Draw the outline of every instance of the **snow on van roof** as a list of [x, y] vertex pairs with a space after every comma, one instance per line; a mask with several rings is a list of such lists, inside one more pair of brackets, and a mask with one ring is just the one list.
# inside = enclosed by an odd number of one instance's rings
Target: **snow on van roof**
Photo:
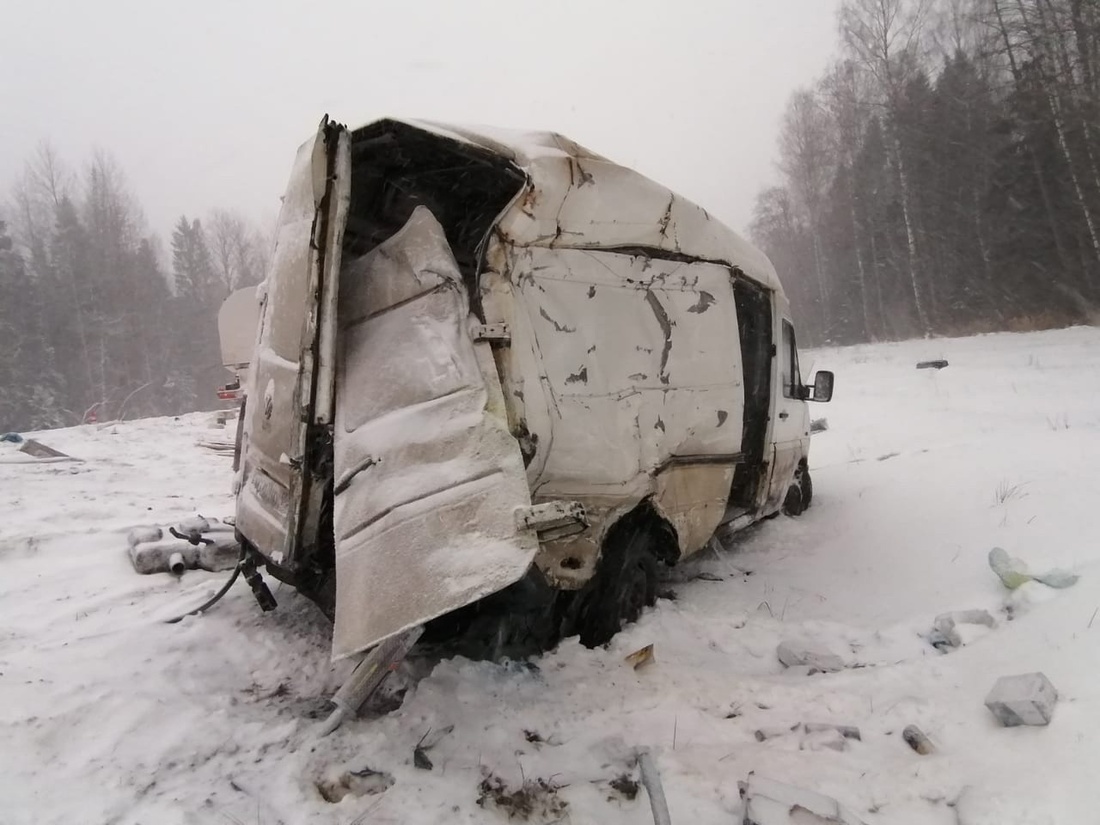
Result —
[[462, 126], [415, 120], [398, 120], [404, 124], [453, 141], [473, 145], [508, 159], [528, 176], [529, 188], [498, 221], [501, 231], [517, 245], [659, 251], [671, 257], [697, 258], [728, 264], [765, 287], [782, 294], [782, 287], [774, 268], [767, 256], [738, 234], [697, 205], [634, 170], [615, 163], [557, 133], [516, 131], [480, 126]]

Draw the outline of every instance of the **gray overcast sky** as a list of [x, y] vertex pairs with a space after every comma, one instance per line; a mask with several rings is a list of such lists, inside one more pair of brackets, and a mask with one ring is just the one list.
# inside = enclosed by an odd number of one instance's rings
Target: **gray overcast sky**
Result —
[[84, 162], [93, 146], [108, 149], [120, 161], [153, 229], [165, 234], [179, 213], [202, 216], [213, 207], [230, 207], [267, 222], [274, 217], [296, 146], [309, 136], [324, 113], [353, 127], [385, 115], [558, 131], [621, 163], [633, 166], [709, 209], [739, 230], [748, 226], [755, 192], [774, 178], [775, 139], [786, 97], [823, 71], [835, 49], [835, 0], [598, 0], [536, 3], [519, 0], [410, 0], [399, 2], [248, 0], [169, 2], [143, 0], [31, 0], [3, 3], [4, 44], [0, 61], [0, 184], [11, 184], [37, 142], [46, 137], [74, 164]]

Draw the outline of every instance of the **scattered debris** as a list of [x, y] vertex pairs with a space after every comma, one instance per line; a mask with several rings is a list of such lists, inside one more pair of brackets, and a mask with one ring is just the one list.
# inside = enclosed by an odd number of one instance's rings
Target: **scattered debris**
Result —
[[384, 641], [370, 650], [362, 659], [333, 697], [334, 709], [319, 730], [319, 737], [327, 736], [337, 729], [346, 718], [355, 716], [367, 700], [371, 698], [394, 669], [404, 658], [423, 632], [422, 627], [414, 627]]
[[532, 743], [540, 744], [545, 742], [544, 738], [537, 732], [532, 730], [524, 729], [524, 736], [527, 742]]
[[143, 574], [170, 572], [179, 575], [186, 569], [203, 569], [213, 573], [233, 569], [236, 565], [241, 552], [233, 524], [197, 516], [167, 530], [154, 526], [141, 526], [133, 528], [127, 536], [130, 560], [136, 572]]
[[450, 725], [437, 732], [435, 736], [431, 736], [432, 730], [430, 729], [423, 735], [417, 744], [414, 749], [413, 762], [415, 767], [424, 770], [432, 770], [434, 766], [431, 760], [428, 756], [428, 751], [435, 747], [449, 734], [453, 731], [454, 726]]
[[802, 728], [809, 733], [832, 730], [840, 734], [843, 738], [851, 740], [862, 741], [861, 732], [859, 728], [855, 726], [843, 725], [837, 725], [829, 723], [805, 723]]
[[1012, 557], [1002, 548], [996, 547], [989, 552], [989, 563], [991, 568], [998, 576], [1006, 588], [1013, 590], [1030, 581], [1036, 581], [1049, 587], [1060, 589], [1068, 588], [1078, 581], [1079, 576], [1060, 570], [1054, 570], [1039, 574], [1029, 572], [1027, 566], [1022, 560]]
[[19, 444], [17, 448], [5, 451], [0, 456], [0, 463], [52, 463], [74, 461], [82, 461], [32, 439], [25, 439], [17, 433], [5, 433], [1, 443]]
[[849, 740], [842, 736], [840, 732], [834, 728], [828, 728], [818, 731], [804, 733], [799, 742], [799, 751], [810, 751], [831, 750], [839, 752], [847, 751], [849, 744]]
[[996, 621], [988, 611], [979, 609], [942, 613], [934, 619], [933, 630], [929, 638], [931, 645], [940, 650], [951, 649], [961, 647], [968, 641], [960, 630], [959, 625], [983, 626], [989, 628], [996, 628]]
[[902, 735], [905, 742], [917, 753], [921, 755], [929, 755], [935, 752], [935, 747], [922, 730], [915, 725], [909, 725], [903, 730]]
[[196, 440], [196, 445], [223, 455], [234, 455], [236, 448], [235, 440], [212, 438], [201, 438]]
[[358, 797], [382, 794], [394, 785], [394, 777], [387, 772], [373, 770], [369, 766], [357, 771], [345, 771], [334, 779], [329, 778], [318, 780], [315, 784], [320, 795], [329, 803], [338, 803], [349, 795]]
[[749, 774], [748, 781], [739, 783], [740, 793], [743, 802], [742, 825], [808, 825], [866, 825], [851, 810], [843, 806], [836, 800], [822, 794]]
[[834, 672], [842, 670], [845, 666], [843, 660], [836, 654], [823, 647], [819, 648], [798, 640], [785, 640], [778, 645], [777, 650], [778, 659], [785, 667], [808, 667], [811, 674], [815, 672]]
[[772, 739], [782, 737], [799, 730], [801, 725], [797, 724], [792, 727], [772, 727], [757, 729], [754, 733], [755, 739], [759, 742], [763, 742]]
[[935, 360], [918, 362], [916, 366], [917, 369], [934, 369], [939, 370], [947, 367], [949, 364], [947, 360], [939, 359]]
[[559, 821], [568, 812], [568, 802], [559, 796], [558, 792], [563, 787], [550, 780], [538, 778], [525, 780], [518, 789], [512, 790], [499, 776], [483, 768], [484, 776], [478, 787], [477, 804], [481, 807], [493, 807], [506, 814], [509, 820], [514, 819], [525, 821], [536, 818], [546, 822]]
[[418, 745], [414, 749], [413, 763], [416, 768], [429, 771], [433, 769], [434, 765], [428, 756], [426, 751], [422, 746]]
[[987, 696], [985, 704], [1003, 726], [1012, 727], [1024, 725], [1033, 726], [1045, 726], [1050, 722], [1057, 699], [1057, 691], [1044, 674], [1036, 672], [1027, 674], [1001, 677]]
[[626, 656], [624, 660], [626, 663], [631, 664], [634, 670], [638, 670], [646, 666], [655, 662], [654, 649], [654, 644], [649, 644]]
[[691, 580], [699, 580], [713, 582], [721, 582], [725, 579], [720, 575], [705, 571], [702, 571], [693, 576]]
[[828, 431], [828, 419], [823, 418], [811, 420], [810, 429], [811, 434], [821, 432]]
[[641, 786], [639, 782], [635, 781], [629, 773], [624, 773], [609, 782], [610, 787], [620, 796], [628, 801], [633, 801], [637, 796]]
[[20, 447], [20, 451], [36, 458], [43, 459], [64, 459], [73, 460], [71, 456], [41, 443], [33, 439], [25, 439]]
[[790, 727], [774, 727], [757, 729], [754, 733], [755, 741], [762, 742], [787, 736], [794, 733], [801, 733], [800, 750], [815, 750], [828, 749], [842, 751], [847, 749], [849, 740], [862, 741], [860, 730], [856, 726], [839, 725], [828, 723], [798, 723]]

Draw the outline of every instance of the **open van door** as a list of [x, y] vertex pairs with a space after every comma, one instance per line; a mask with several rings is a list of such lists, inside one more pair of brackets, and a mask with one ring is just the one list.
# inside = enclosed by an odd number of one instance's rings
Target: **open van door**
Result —
[[487, 334], [471, 311], [468, 292], [442, 227], [427, 208], [417, 207], [403, 228], [366, 255], [345, 265], [342, 271], [334, 453], [336, 596], [333, 658], [348, 657], [398, 633], [498, 592], [526, 575], [538, 549], [537, 508], [532, 508], [521, 450], [508, 428], [503, 394]]
[[238, 481], [237, 529], [247, 540], [289, 575], [294, 575], [301, 545], [314, 543], [322, 491], [316, 480], [325, 475], [320, 464], [327, 460], [333, 410], [333, 382], [335, 363], [335, 315], [342, 241], [350, 199], [350, 148], [347, 130], [325, 118], [314, 137], [299, 149], [279, 215], [272, 263], [266, 279], [259, 289], [262, 308], [253, 357], [240, 448], [242, 474]]
[[796, 481], [796, 474], [799, 463], [803, 457], [803, 439], [808, 437], [809, 418], [800, 371], [794, 326], [784, 312], [777, 317], [779, 337], [775, 374], [776, 378], [775, 415], [772, 427], [773, 455], [768, 497], [766, 506], [769, 510], [782, 504], [790, 486]]

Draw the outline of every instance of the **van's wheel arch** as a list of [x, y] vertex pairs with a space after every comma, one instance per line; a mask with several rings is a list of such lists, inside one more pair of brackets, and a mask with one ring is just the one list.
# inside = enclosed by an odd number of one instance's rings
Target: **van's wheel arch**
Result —
[[605, 644], [627, 624], [637, 621], [644, 609], [655, 604], [657, 598], [659, 561], [673, 561], [678, 553], [674, 529], [646, 503], [618, 521], [607, 534], [596, 576], [577, 596], [579, 609], [575, 618], [575, 630], [586, 647], [595, 647]]

